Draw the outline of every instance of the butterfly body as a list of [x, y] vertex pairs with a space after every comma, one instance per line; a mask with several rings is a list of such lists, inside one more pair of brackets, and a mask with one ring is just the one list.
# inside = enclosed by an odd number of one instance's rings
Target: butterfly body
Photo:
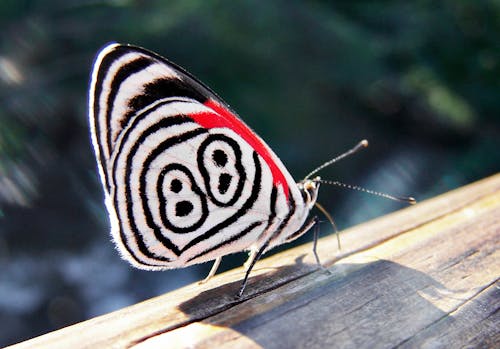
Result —
[[181, 68], [161, 57], [144, 49], [126, 45], [112, 44], [105, 47], [97, 56], [92, 75], [89, 103], [90, 127], [114, 240], [123, 257], [136, 267], [152, 270], [178, 268], [215, 259], [221, 256], [245, 250], [263, 253], [271, 248], [299, 237], [311, 227], [308, 215], [317, 198], [319, 183], [313, 180], [296, 183], [276, 155], [214, 92]]

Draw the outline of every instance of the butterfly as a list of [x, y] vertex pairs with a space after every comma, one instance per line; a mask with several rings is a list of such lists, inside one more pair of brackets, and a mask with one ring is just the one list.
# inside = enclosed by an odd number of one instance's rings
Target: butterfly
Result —
[[157, 54], [136, 46], [112, 43], [102, 49], [97, 55], [92, 72], [89, 96], [89, 118], [92, 140], [111, 224], [111, 234], [122, 257], [136, 267], [151, 270], [173, 269], [215, 260], [208, 278], [214, 275], [222, 256], [242, 251], [250, 251], [246, 274], [238, 294], [242, 295], [249, 273], [262, 254], [274, 247], [299, 238], [316, 224], [317, 218], [308, 216], [316, 202], [321, 179], [317, 177], [296, 182], [270, 147], [238, 117], [236, 113], [212, 90], [185, 70]]

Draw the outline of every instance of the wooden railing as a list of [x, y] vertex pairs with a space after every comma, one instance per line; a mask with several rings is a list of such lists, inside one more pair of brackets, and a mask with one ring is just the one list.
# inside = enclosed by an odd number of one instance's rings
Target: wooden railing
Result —
[[493, 347], [500, 344], [500, 294], [498, 281], [500, 273], [500, 174], [494, 176], [355, 227], [341, 233], [343, 249], [338, 253], [335, 235], [319, 240], [318, 251], [329, 271], [317, 270], [311, 251], [311, 244], [302, 245], [258, 262], [242, 299], [233, 299], [244, 273], [241, 268], [219, 275], [204, 285], [193, 284], [153, 299], [17, 344], [11, 348], [123, 348], [176, 348], [180, 347], [213, 348], [330, 348], [447, 347]]

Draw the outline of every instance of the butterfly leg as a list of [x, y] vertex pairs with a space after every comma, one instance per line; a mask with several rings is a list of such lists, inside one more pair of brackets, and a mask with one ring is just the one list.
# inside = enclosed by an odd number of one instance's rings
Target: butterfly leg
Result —
[[[319, 224], [314, 224], [313, 237], [313, 253], [316, 260], [316, 262], [319, 268], [331, 274], [330, 270], [323, 266], [320, 261], [319, 257], [317, 253], [317, 246], [319, 235]], [[318, 223], [319, 221], [317, 217], [314, 217], [314, 223]]]
[[257, 254], [258, 250], [254, 249], [253, 248], [250, 252], [248, 259], [246, 260], [244, 264], [244, 268], [247, 269], [249, 268], [250, 264], [252, 264], [252, 263], [255, 258]]
[[210, 280], [215, 274], [219, 266], [222, 259], [222, 256], [220, 256], [216, 258], [212, 267], [209, 273], [206, 278], [200, 281], [199, 284], [203, 284]]
[[[239, 291], [235, 298], [237, 299], [241, 298], [247, 283], [249, 275], [255, 264], [261, 257], [262, 255], [268, 247], [274, 235], [271, 235], [268, 239], [261, 247], [259, 250], [252, 250], [250, 255], [248, 259], [244, 265], [247, 269]], [[315, 216], [300, 229], [297, 233], [292, 235], [297, 237], [308, 231], [312, 227], [316, 225], [317, 226], [318, 221], [318, 217]], [[324, 269], [328, 270], [321, 266], [315, 247], [314, 247], [313, 251], [319, 266]], [[315, 239], [315, 245], [317, 241], [317, 231]]]
[[249, 275], [255, 264], [260, 258], [269, 245], [270, 241], [270, 239], [269, 238], [257, 252], [252, 251], [246, 263], [245, 261], [245, 266], [248, 262], [248, 266], [243, 280], [238, 293], [235, 298], [240, 299], [243, 293], [247, 283]]

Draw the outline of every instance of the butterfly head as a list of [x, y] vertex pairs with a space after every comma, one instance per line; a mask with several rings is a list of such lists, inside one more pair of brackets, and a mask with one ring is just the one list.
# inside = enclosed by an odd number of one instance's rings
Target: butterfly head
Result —
[[305, 179], [299, 182], [298, 185], [300, 191], [304, 200], [305, 205], [310, 209], [315, 205], [318, 195], [321, 178], [318, 176], [312, 179]]

